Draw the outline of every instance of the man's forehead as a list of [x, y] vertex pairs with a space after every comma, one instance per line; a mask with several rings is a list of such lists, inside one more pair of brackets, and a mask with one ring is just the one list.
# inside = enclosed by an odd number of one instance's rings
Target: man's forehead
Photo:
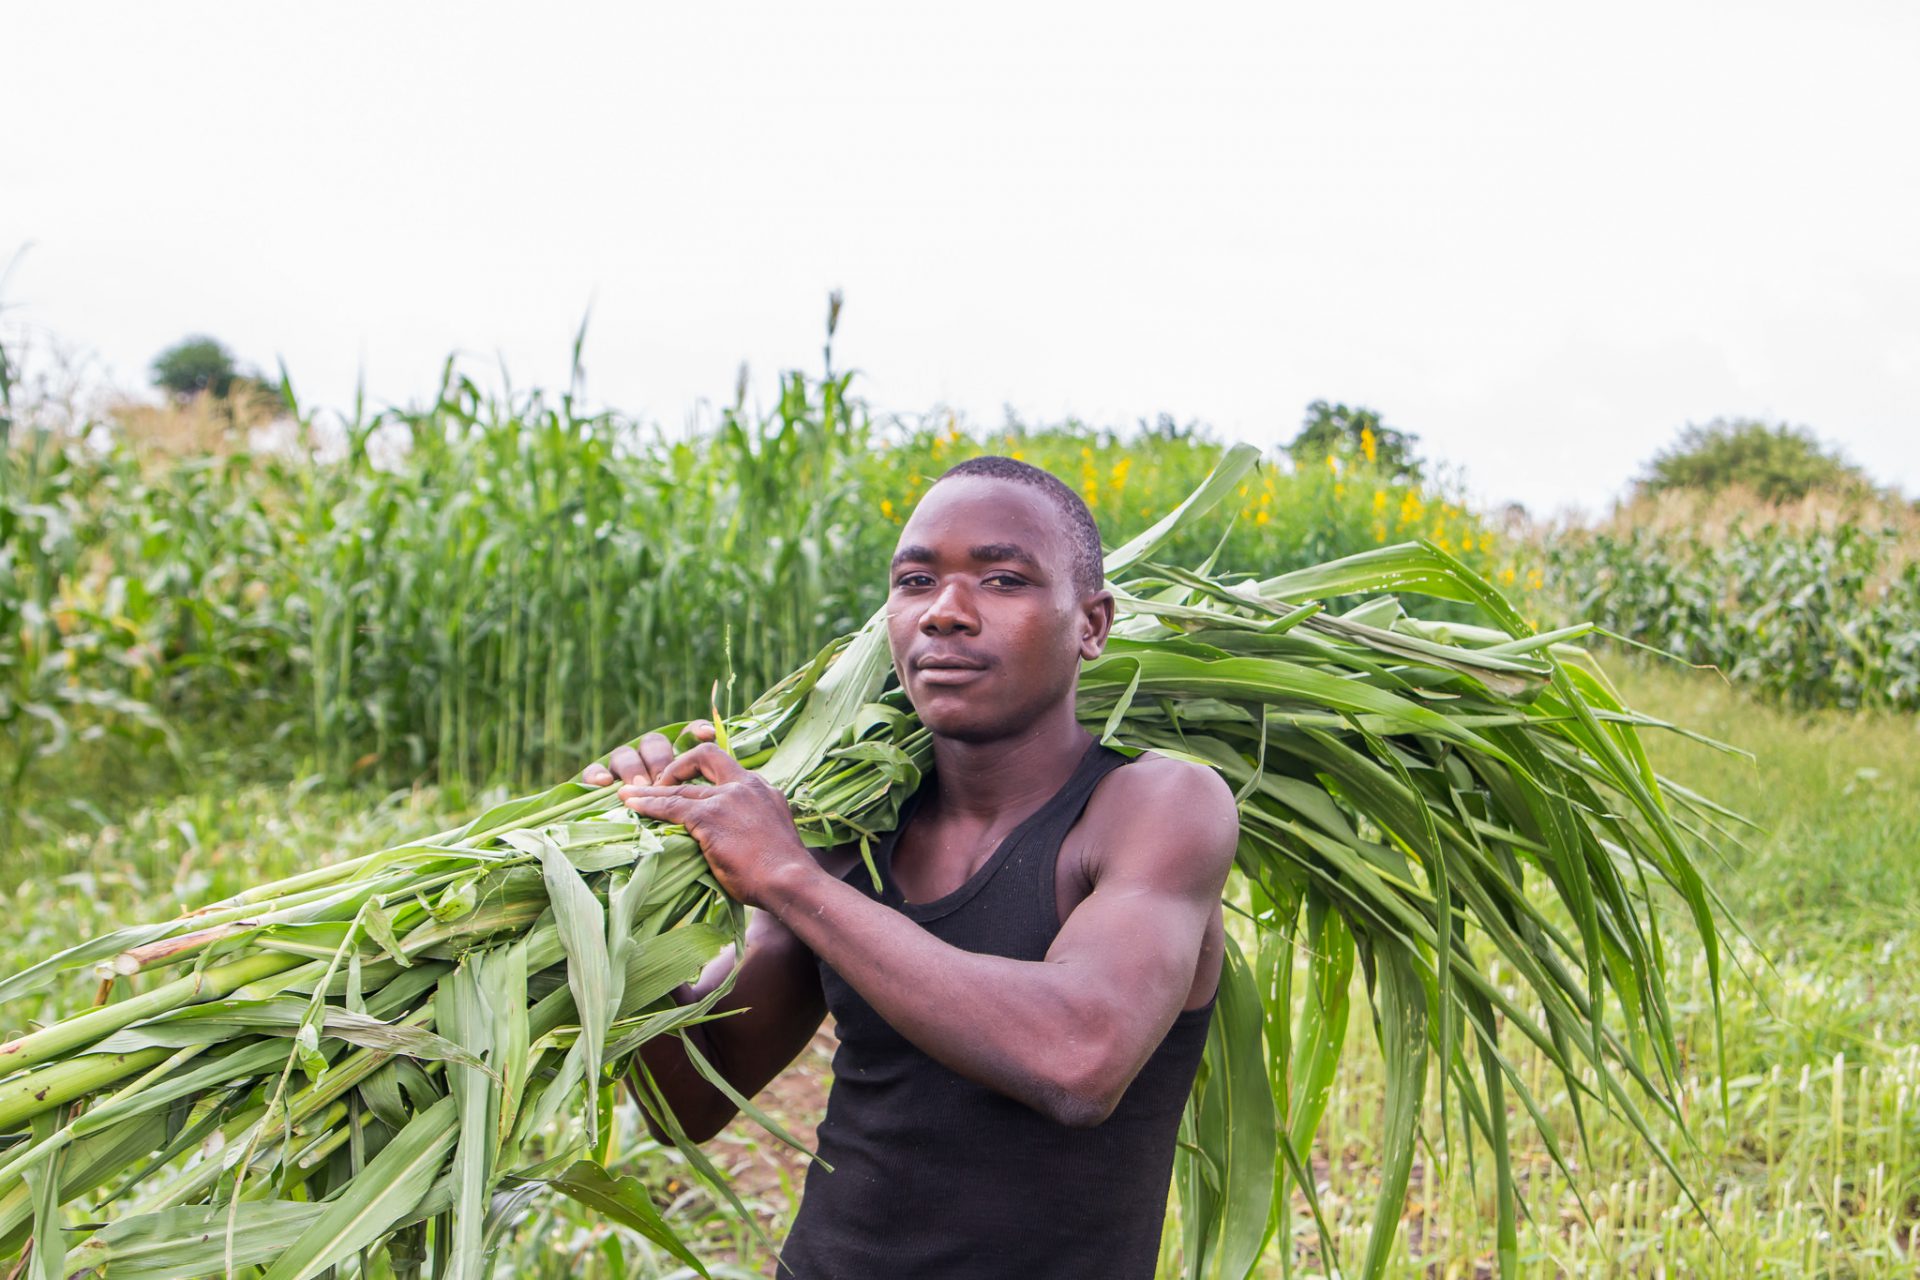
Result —
[[967, 475], [947, 478], [936, 483], [915, 506], [910, 522], [938, 517], [948, 519], [1018, 520], [1040, 528], [1055, 530], [1062, 524], [1061, 514], [1047, 496], [1035, 487], [995, 477]]
[[[1067, 537], [1060, 514], [1044, 494], [1029, 486], [992, 477], [961, 476], [941, 481], [922, 498], [901, 530], [897, 558], [932, 559], [935, 554], [964, 555], [974, 559], [1022, 559], [1035, 564], [1066, 555]], [[910, 548], [919, 554], [904, 556]]]

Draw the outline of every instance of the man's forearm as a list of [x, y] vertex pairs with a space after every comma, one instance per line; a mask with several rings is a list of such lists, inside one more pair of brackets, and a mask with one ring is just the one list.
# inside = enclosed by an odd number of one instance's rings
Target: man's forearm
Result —
[[895, 1030], [930, 1056], [957, 1073], [1068, 1123], [1097, 1122], [1098, 1095], [1106, 1091], [1101, 1076], [1110, 1063], [1114, 1030], [1068, 966], [979, 954], [952, 946], [840, 880], [822, 873], [794, 875], [766, 907], [800, 940], [852, 985]]
[[[697, 1143], [716, 1135], [736, 1112], [731, 1101], [698, 1072], [677, 1035], [661, 1035], [642, 1044], [638, 1055], [679, 1126]], [[683, 1029], [706, 1061], [725, 1072], [720, 1062], [720, 1049], [706, 1026], [698, 1024]], [[669, 1135], [654, 1121], [652, 1097], [642, 1100], [642, 1113], [655, 1140], [666, 1142]], [[672, 994], [676, 1004], [686, 1005], [700, 998], [693, 984], [684, 984]], [[632, 1086], [637, 1098], [645, 1089], [636, 1065]]]

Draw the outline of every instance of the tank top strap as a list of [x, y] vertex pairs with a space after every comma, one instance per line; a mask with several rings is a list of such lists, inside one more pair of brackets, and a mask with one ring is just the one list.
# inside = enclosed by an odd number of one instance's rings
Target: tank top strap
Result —
[[1096, 786], [1109, 772], [1129, 762], [1130, 757], [1094, 741], [1089, 743], [1073, 773], [1053, 796], [1005, 837], [989, 859], [966, 884], [940, 899], [926, 903], [907, 903], [892, 870], [893, 858], [899, 839], [927, 793], [924, 784], [904, 801], [894, 827], [869, 846], [881, 884], [877, 892], [864, 862], [859, 860], [840, 877], [866, 894], [924, 923], [957, 910], [998, 879], [1001, 868], [1011, 859], [1027, 874], [1016, 876], [1018, 897], [1034, 906], [1033, 923], [1044, 926], [1050, 938], [1059, 924], [1053, 878], [1060, 842], [1079, 819]]
[[1028, 899], [1039, 910], [1034, 923], [1050, 938], [1059, 930], [1060, 918], [1057, 890], [1057, 866], [1060, 850], [1068, 833], [1081, 818], [1095, 790], [1108, 774], [1129, 763], [1133, 758], [1095, 741], [1089, 748], [1071, 780], [1045, 807], [1042, 820], [1024, 832], [1024, 842], [1036, 856], [1023, 860], [1030, 873]]

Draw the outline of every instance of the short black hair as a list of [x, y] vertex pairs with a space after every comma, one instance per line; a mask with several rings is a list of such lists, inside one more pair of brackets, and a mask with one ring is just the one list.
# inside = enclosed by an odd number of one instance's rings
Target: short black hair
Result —
[[1066, 519], [1073, 551], [1072, 569], [1075, 586], [1083, 596], [1102, 590], [1104, 583], [1104, 554], [1097, 523], [1082, 498], [1052, 473], [1023, 461], [1000, 455], [981, 455], [963, 461], [945, 471], [936, 481], [964, 477], [980, 477], [1010, 481], [1038, 488]]

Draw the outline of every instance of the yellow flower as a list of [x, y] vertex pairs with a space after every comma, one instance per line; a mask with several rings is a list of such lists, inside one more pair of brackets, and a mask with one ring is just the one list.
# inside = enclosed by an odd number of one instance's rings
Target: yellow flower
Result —
[[1514, 583], [1516, 576], [1514, 569], [1510, 566], [1501, 571], [1500, 579], [1504, 585], [1511, 585]]
[[1023, 450], [1014, 449], [1009, 456], [1014, 460], [1019, 461], [1024, 460], [1025, 455]]
[[1377, 442], [1375, 436], [1370, 427], [1363, 427], [1360, 439], [1361, 450], [1367, 462], [1371, 464], [1377, 461]]
[[1384, 489], [1376, 489], [1373, 494], [1373, 510], [1377, 513], [1383, 513], [1388, 503], [1388, 495]]
[[1336, 483], [1334, 487], [1334, 498], [1339, 499], [1344, 498], [1346, 488], [1343, 483]]
[[1128, 473], [1130, 469], [1132, 458], [1123, 456], [1111, 469], [1111, 484], [1117, 488], [1124, 485]]
[[1243, 483], [1238, 490], [1238, 496], [1245, 497], [1248, 495], [1249, 489], [1249, 485]]
[[1417, 523], [1424, 513], [1425, 505], [1414, 490], [1408, 490], [1403, 497], [1399, 510], [1399, 523], [1403, 526], [1409, 526]]
[[1542, 589], [1544, 582], [1540, 571], [1537, 568], [1530, 571], [1528, 577], [1528, 584], [1529, 588], [1536, 591]]
[[1469, 535], [1463, 535], [1460, 544], [1460, 548], [1463, 553], [1469, 553], [1475, 550], [1476, 544], [1474, 539]]
[[1260, 509], [1255, 516], [1255, 525], [1266, 525], [1269, 521], [1269, 513], [1264, 509]]
[[881, 510], [884, 517], [890, 520], [894, 518], [894, 505], [890, 499], [883, 498], [881, 502]]
[[1089, 510], [1097, 506], [1097, 486], [1090, 482], [1084, 488], [1082, 496]]
[[1335, 454], [1329, 452], [1326, 457], [1326, 464], [1330, 473], [1338, 475], [1339, 470], [1339, 462]]
[[1380, 521], [1376, 521], [1372, 526], [1375, 539], [1377, 543], [1383, 543], [1386, 541], [1388, 532], [1384, 522]]

